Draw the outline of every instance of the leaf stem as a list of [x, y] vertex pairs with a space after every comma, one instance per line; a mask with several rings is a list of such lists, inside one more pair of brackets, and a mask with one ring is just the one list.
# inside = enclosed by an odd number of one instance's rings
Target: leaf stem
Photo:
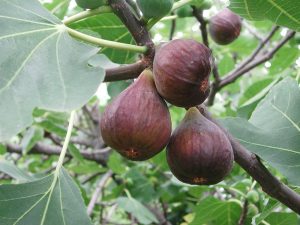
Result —
[[297, 83], [299, 83], [300, 77], [300, 69], [298, 69], [296, 79]]
[[147, 51], [147, 47], [145, 46], [140, 46], [122, 43], [117, 42], [113, 41], [106, 40], [94, 37], [80, 32], [75, 30], [68, 27], [66, 27], [67, 32], [72, 36], [76, 38], [80, 39], [89, 43], [97, 45], [103, 47], [115, 48], [116, 49], [131, 51], [140, 53], [144, 53]]
[[74, 123], [75, 115], [75, 111], [76, 110], [72, 111], [70, 116], [68, 128], [65, 140], [60, 154], [58, 162], [56, 168], [55, 174], [58, 175], [61, 168], [63, 164], [65, 156], [67, 152], [67, 151], [71, 136]]
[[93, 10], [86, 10], [84, 11], [67, 18], [62, 22], [66, 25], [70, 25], [68, 24], [73, 23], [80, 20], [96, 15], [104, 13], [111, 13], [112, 11], [111, 7], [109, 6], [103, 6]]

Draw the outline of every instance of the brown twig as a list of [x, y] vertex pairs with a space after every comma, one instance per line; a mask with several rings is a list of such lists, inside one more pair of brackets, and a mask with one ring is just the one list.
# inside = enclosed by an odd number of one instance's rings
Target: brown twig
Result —
[[231, 83], [232, 83], [240, 77], [254, 68], [258, 66], [271, 59], [281, 48], [284, 45], [294, 36], [296, 32], [294, 31], [289, 31], [287, 35], [270, 51], [264, 54], [262, 54], [255, 60], [252, 59], [253, 61], [237, 71], [236, 73], [233, 73], [225, 77], [220, 83], [219, 89], [220, 89]]
[[106, 75], [104, 81], [105, 82], [110, 82], [124, 80], [133, 79], [139, 76], [142, 71], [147, 67], [147, 63], [146, 63], [143, 61], [139, 61], [135, 63], [114, 68], [108, 69], [106, 71]]
[[259, 45], [250, 56], [237, 66], [237, 68], [236, 68], [227, 75], [230, 76], [235, 73], [236, 73], [243, 68], [253, 60], [260, 52], [271, 39], [274, 35], [279, 29], [280, 27], [278, 26], [274, 26], [271, 31], [266, 37]]
[[108, 2], [111, 7], [113, 11], [119, 18], [127, 28], [131, 34], [138, 45], [147, 46], [148, 50], [145, 55], [145, 60], [149, 66], [151, 66], [153, 61], [153, 59], [155, 52], [155, 48], [149, 33], [146, 26], [141, 22], [138, 20], [134, 14], [130, 9], [130, 7], [125, 0], [109, 0]]
[[258, 46], [258, 47], [249, 58], [245, 60], [246, 61], [241, 64], [244, 66], [240, 66], [234, 71], [236, 72], [231, 72], [223, 79], [216, 85], [216, 84], [212, 86], [212, 89], [209, 97], [207, 103], [207, 105], [211, 106], [213, 104], [216, 93], [226, 86], [234, 82], [239, 78], [245, 74], [253, 69], [269, 60], [280, 50], [282, 46], [288, 42], [295, 34], [294, 30], [289, 32], [271, 51], [265, 53], [261, 53], [261, 51], [265, 45], [271, 38], [274, 34], [278, 28], [275, 27], [268, 36], [265, 40], [267, 41], [262, 45]]
[[238, 224], [239, 225], [245, 225], [245, 222], [247, 218], [248, 208], [249, 203], [247, 199], [244, 201], [244, 202], [242, 211], [240, 217]]
[[203, 10], [199, 9], [195, 7], [191, 7], [193, 8], [193, 14], [196, 19], [197, 19], [200, 24], [200, 29], [202, 37], [202, 40], [205, 45], [209, 48], [208, 34], [207, 30], [207, 26], [208, 22], [204, 19], [203, 14]]
[[89, 216], [91, 215], [96, 204], [98, 200], [101, 195], [102, 191], [104, 188], [110, 177], [112, 176], [113, 172], [110, 170], [104, 174], [100, 180], [98, 185], [97, 186], [96, 190], [95, 190], [87, 208], [87, 213]]
[[[193, 14], [200, 24], [200, 28], [202, 39], [204, 44], [209, 48], [209, 44], [207, 28], [208, 22], [204, 19], [203, 15], [203, 11], [200, 9], [195, 8], [197, 7], [192, 7], [193, 9]], [[216, 90], [218, 87], [221, 79], [220, 76], [217, 65], [215, 61], [215, 59], [213, 59], [213, 67], [212, 72], [214, 77], [214, 81], [212, 84], [212, 90]], [[209, 99], [208, 99], [208, 102], [211, 100]]]
[[[171, 27], [169, 37], [170, 42], [173, 38], [175, 33], [176, 27], [176, 19], [175, 19], [171, 21]], [[171, 15], [174, 15], [173, 11]]]
[[280, 182], [276, 177], [271, 174], [268, 170], [261, 162], [257, 156], [249, 151], [243, 146], [224, 128], [214, 119], [212, 118], [210, 114], [204, 106], [198, 106], [199, 110], [204, 116], [217, 125], [225, 132], [229, 139], [233, 148], [234, 152], [234, 160], [254, 179], [261, 185], [263, 191], [272, 197], [276, 199], [300, 215], [300, 195], [286, 185]]
[[[61, 149], [61, 147], [54, 146], [48, 145], [42, 143], [38, 143], [27, 153], [30, 154], [35, 154], [54, 155], [60, 155]], [[91, 152], [81, 151], [81, 154], [85, 159], [94, 161], [104, 166], [106, 166], [106, 159], [103, 155], [102, 152], [99, 153], [96, 151]], [[12, 144], [10, 143], [6, 145], [6, 147], [8, 152], [13, 153], [22, 154], [22, 147], [16, 144]], [[70, 156], [68, 153], [67, 156]]]

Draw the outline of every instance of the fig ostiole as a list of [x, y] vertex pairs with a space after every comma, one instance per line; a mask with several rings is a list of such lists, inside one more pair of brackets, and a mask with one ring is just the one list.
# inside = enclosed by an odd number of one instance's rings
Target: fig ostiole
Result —
[[211, 72], [212, 60], [211, 51], [204, 45], [192, 39], [178, 39], [169, 42], [158, 49], [155, 55], [153, 66], [154, 78], [157, 89], [160, 95], [167, 101], [175, 106], [189, 108], [203, 103], [208, 96], [210, 89], [209, 77]]
[[212, 39], [218, 44], [222, 45], [226, 45], [231, 43], [239, 37], [241, 31], [242, 25], [242, 23], [241, 18], [230, 10], [226, 8], [227, 9], [225, 9], [221, 11], [213, 17], [211, 19], [209, 23], [209, 32]]
[[159, 95], [156, 89], [151, 70], [144, 70], [136, 81], [126, 89], [110, 104], [106, 108], [101, 119], [101, 132], [104, 142], [109, 146], [116, 150], [122, 155], [130, 160], [139, 161], [146, 160], [152, 157], [161, 151], [168, 143], [171, 133], [171, 120], [168, 108], [164, 100]]
[[208, 185], [215, 184], [223, 180], [231, 171], [233, 164], [234, 157], [232, 147], [227, 137], [221, 129], [202, 115], [197, 108], [193, 107], [187, 111], [185, 118], [175, 130], [172, 135], [169, 143], [167, 147], [167, 159], [171, 172], [182, 182], [194, 185]]

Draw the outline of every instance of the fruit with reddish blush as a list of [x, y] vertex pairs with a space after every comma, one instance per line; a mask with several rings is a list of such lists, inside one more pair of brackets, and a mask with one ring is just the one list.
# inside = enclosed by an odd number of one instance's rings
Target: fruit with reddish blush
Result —
[[234, 157], [232, 147], [229, 140], [221, 129], [202, 115], [197, 108], [193, 107], [188, 110], [185, 117], [178, 127], [175, 130], [172, 135], [169, 143], [167, 147], [167, 159], [171, 172], [181, 181], [189, 184], [200, 185], [206, 185], [215, 184], [223, 180], [231, 171]]
[[101, 121], [101, 132], [104, 142], [109, 146], [116, 150], [122, 155], [131, 160], [140, 161], [149, 159], [161, 151], [168, 143], [171, 133], [171, 120], [168, 108], [164, 100], [158, 95], [153, 79], [152, 72], [149, 70], [145, 70], [136, 81], [121, 93], [111, 104], [107, 106], [105, 111], [102, 116]]
[[209, 80], [209, 76], [211, 72], [211, 65], [212, 61], [211, 52], [206, 46], [194, 40], [188, 39], [178, 39], [169, 42], [158, 49], [155, 55], [153, 66], [154, 78], [157, 89], [161, 96], [173, 105], [180, 107], [191, 107], [203, 103], [208, 96], [210, 88]]
[[232, 11], [226, 8], [213, 17], [211, 19], [209, 23], [209, 32], [212, 39], [218, 44], [222, 45], [226, 45], [231, 43], [239, 37], [241, 31], [242, 23], [240, 17], [232, 12]]

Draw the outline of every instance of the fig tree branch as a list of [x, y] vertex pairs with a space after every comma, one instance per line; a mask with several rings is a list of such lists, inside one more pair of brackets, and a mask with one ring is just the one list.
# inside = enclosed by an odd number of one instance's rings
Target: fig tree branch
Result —
[[149, 65], [152, 65], [152, 62], [154, 55], [155, 50], [154, 45], [151, 38], [146, 26], [139, 21], [131, 10], [130, 7], [125, 0], [108, 0], [109, 4], [111, 7], [113, 11], [119, 18], [127, 28], [131, 34], [138, 45], [143, 46], [147, 46], [147, 52], [143, 52], [141, 53], [145, 53], [145, 57], [150, 59], [149, 60]]
[[252, 59], [251, 63], [249, 63], [245, 66], [236, 72], [231, 74], [227, 76], [220, 82], [220, 86], [219, 87], [220, 89], [233, 82], [240, 77], [254, 68], [260, 65], [273, 58], [274, 55], [294, 36], [296, 32], [294, 31], [289, 31], [287, 35], [270, 51], [266, 53], [258, 55], [257, 53], [257, 58]]
[[244, 201], [244, 202], [242, 211], [240, 217], [238, 224], [239, 225], [245, 225], [245, 222], [247, 218], [248, 208], [249, 203], [247, 199]]
[[[170, 42], [172, 39], [173, 39], [176, 28], [176, 19], [175, 19], [171, 21], [171, 27], [169, 37]], [[174, 15], [174, 13], [171, 14]]]
[[94, 192], [92, 197], [88, 205], [87, 209], [87, 213], [89, 216], [91, 215], [98, 200], [101, 195], [104, 188], [109, 179], [113, 174], [114, 173], [110, 170], [108, 170], [102, 177], [99, 182], [95, 191]]
[[197, 9], [197, 8], [193, 6], [192, 9], [193, 7], [193, 14], [196, 19], [197, 19], [200, 24], [200, 28], [203, 44], [204, 44], [209, 48], [208, 34], [207, 30], [207, 26], [208, 22], [204, 19], [203, 14], [203, 10], [199, 9]]
[[232, 75], [233, 74], [242, 69], [254, 59], [260, 52], [270, 40], [279, 29], [281, 27], [277, 26], [274, 26], [271, 31], [266, 37], [259, 45], [251, 55], [237, 66], [234, 70], [229, 73], [228, 76]]
[[[37, 143], [28, 154], [35, 154], [54, 155], [60, 155], [61, 149], [61, 147], [43, 144], [44, 143]], [[94, 161], [104, 166], [106, 166], [106, 161], [107, 161], [103, 154], [102, 150], [93, 150], [93, 152], [82, 151], [80, 152], [83, 157], [88, 160]], [[16, 144], [8, 143], [10, 144], [6, 144], [7, 151], [11, 153], [16, 153], [21, 155], [23, 154], [22, 147]], [[67, 153], [67, 157], [71, 155]]]
[[[200, 29], [203, 43], [209, 48], [209, 44], [207, 28], [208, 23], [203, 16], [203, 10], [199, 9], [195, 8], [197, 7], [192, 7], [193, 9], [193, 14], [200, 24]], [[214, 86], [218, 86], [220, 81], [220, 76], [217, 65], [215, 61], [215, 59], [213, 59], [213, 67], [212, 72], [215, 80], [213, 84], [212, 83], [212, 87], [213, 85], [212, 89], [216, 88]]]
[[300, 195], [286, 185], [280, 182], [276, 177], [272, 175], [255, 154], [250, 152], [243, 146], [223, 127], [214, 119], [212, 118], [210, 114], [204, 106], [198, 106], [199, 110], [204, 116], [217, 125], [226, 133], [230, 141], [234, 151], [234, 160], [254, 179], [261, 185], [263, 191], [272, 197], [276, 199], [300, 215]]
[[287, 35], [277, 44], [273, 48], [271, 51], [265, 53], [261, 53], [261, 51], [265, 45], [271, 38], [274, 34], [278, 28], [276, 27], [275, 27], [266, 38], [264, 43], [259, 46], [258, 47], [249, 58], [245, 60], [246, 61], [241, 64], [244, 64], [243, 67], [238, 67], [235, 72], [231, 72], [223, 79], [216, 85], [215, 82], [212, 86], [212, 89], [210, 95], [208, 99], [207, 105], [211, 106], [213, 104], [216, 93], [226, 86], [234, 82], [239, 78], [248, 72], [264, 63], [273, 58], [274, 55], [295, 35], [295, 31], [289, 31]]
[[105, 82], [111, 82], [123, 80], [133, 79], [139, 76], [142, 71], [147, 67], [147, 63], [146, 63], [143, 61], [138, 61], [138, 62], [131, 64], [113, 68], [109, 69], [106, 70], [106, 75], [104, 81]]

